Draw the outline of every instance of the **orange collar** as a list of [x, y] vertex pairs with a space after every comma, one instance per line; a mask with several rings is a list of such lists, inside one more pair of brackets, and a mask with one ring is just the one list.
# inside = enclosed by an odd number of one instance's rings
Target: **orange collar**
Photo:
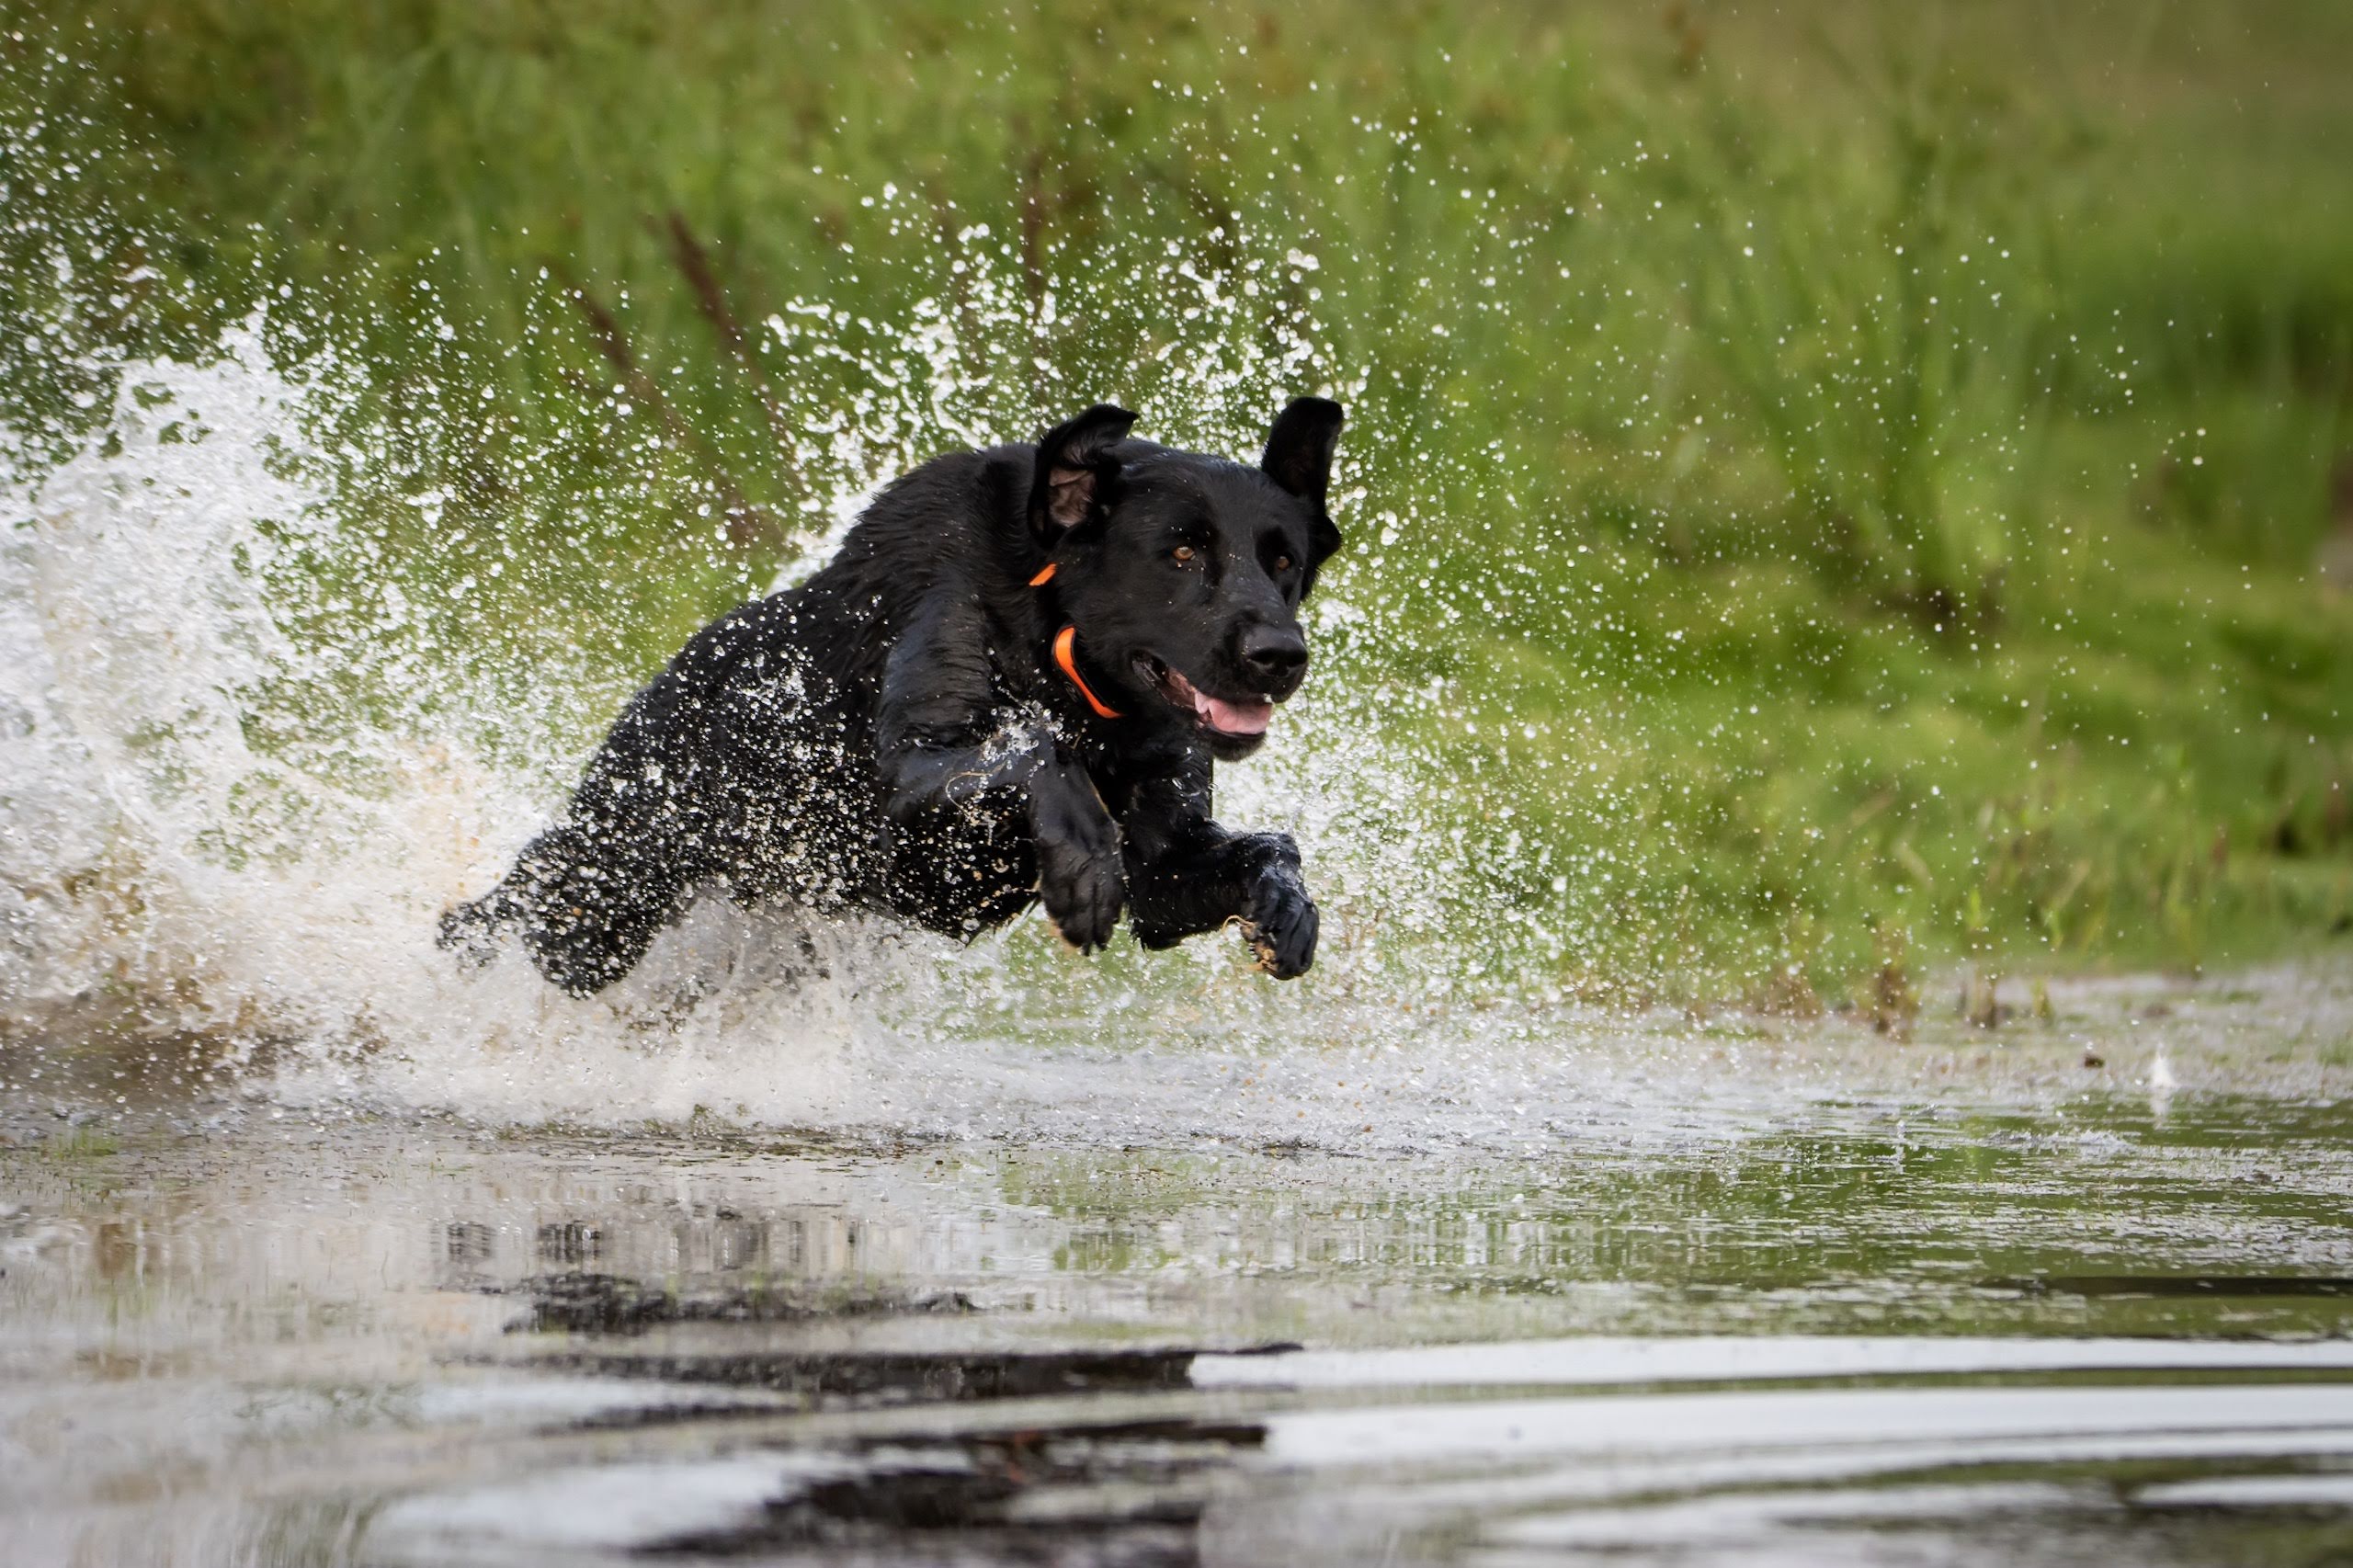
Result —
[[1074, 660], [1075, 625], [1065, 625], [1056, 636], [1052, 644], [1056, 663], [1098, 717], [1117, 720], [1121, 714], [1103, 702], [1087, 685], [1078, 672]]
[[[1052, 645], [1056, 663], [1098, 717], [1117, 720], [1121, 714], [1103, 702], [1086, 683], [1076, 668], [1074, 658], [1075, 625], [1065, 625], [1056, 636]], [[1043, 586], [1055, 576], [1057, 563], [1050, 562], [1029, 580], [1029, 586]]]

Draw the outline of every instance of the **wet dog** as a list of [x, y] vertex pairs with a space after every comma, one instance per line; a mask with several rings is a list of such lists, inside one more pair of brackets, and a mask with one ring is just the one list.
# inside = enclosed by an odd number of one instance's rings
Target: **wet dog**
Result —
[[869, 910], [966, 938], [1040, 903], [1063, 937], [1085, 952], [1105, 946], [1122, 915], [1148, 949], [1237, 923], [1268, 972], [1288, 979], [1313, 963], [1319, 920], [1288, 835], [1231, 832], [1211, 819], [1213, 766], [1254, 752], [1309, 665], [1298, 609], [1339, 540], [1324, 499], [1343, 410], [1322, 398], [1299, 398], [1276, 418], [1256, 467], [1129, 437], [1135, 416], [1108, 404], [1092, 407], [1036, 442], [939, 457], [880, 493], [831, 563], [804, 584], [738, 608], [699, 632], [629, 704], [591, 761], [562, 819], [529, 845], [496, 888], [442, 917], [440, 941], [483, 962], [511, 931], [551, 983], [583, 996], [622, 978], [702, 890], [721, 890], [747, 905], [782, 900], [818, 911]]

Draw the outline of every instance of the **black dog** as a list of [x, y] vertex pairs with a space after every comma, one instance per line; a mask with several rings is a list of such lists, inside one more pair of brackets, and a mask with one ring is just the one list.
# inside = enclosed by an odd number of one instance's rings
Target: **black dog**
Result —
[[818, 910], [867, 909], [966, 938], [1041, 901], [1059, 931], [1083, 951], [1106, 945], [1124, 906], [1142, 944], [1156, 949], [1238, 920], [1270, 973], [1288, 979], [1311, 966], [1319, 922], [1288, 835], [1231, 833], [1211, 819], [1213, 760], [1246, 756], [1304, 675], [1309, 653], [1295, 613], [1340, 537], [1325, 510], [1328, 473], [1344, 412], [1328, 400], [1301, 398], [1276, 419], [1258, 468], [1126, 438], [1135, 415], [1098, 404], [1030, 445], [945, 455], [904, 476], [877, 496], [829, 565], [803, 585], [736, 608], [698, 633], [620, 716], [557, 824], [534, 840], [497, 888], [442, 917], [440, 942], [486, 960], [500, 931], [516, 930], [547, 979], [583, 996], [623, 977], [701, 888], [722, 888], [745, 904], [784, 899]]

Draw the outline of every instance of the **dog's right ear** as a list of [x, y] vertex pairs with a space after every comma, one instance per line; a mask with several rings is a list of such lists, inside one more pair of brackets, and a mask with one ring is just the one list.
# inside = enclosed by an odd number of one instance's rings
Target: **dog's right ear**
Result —
[[1097, 404], [1041, 437], [1038, 443], [1036, 472], [1029, 507], [1029, 527], [1040, 549], [1049, 552], [1068, 532], [1099, 518], [1108, 503], [1109, 487], [1120, 467], [1110, 451], [1128, 434], [1138, 415], [1110, 404]]

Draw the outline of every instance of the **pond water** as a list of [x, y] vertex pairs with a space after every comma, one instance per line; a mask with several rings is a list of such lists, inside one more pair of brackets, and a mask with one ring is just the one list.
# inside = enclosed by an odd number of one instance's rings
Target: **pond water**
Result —
[[1454, 1077], [1441, 1034], [1392, 1067], [1326, 1041], [1273, 1053], [945, 1042], [908, 1051], [938, 1096], [981, 1106], [966, 1128], [911, 1137], [903, 1113], [800, 1134], [705, 1119], [622, 1130], [460, 1119], [293, 1095], [259, 1064], [199, 1071], [201, 1051], [54, 1040], [0, 1047], [0, 1553], [6, 1563], [1187, 1562], [2325, 1562], [2353, 1550], [2353, 977], [2309, 969], [2222, 983], [2098, 983], [2056, 988], [2052, 1017], [1984, 1031], [1934, 1017], [1900, 1043], [1846, 1021], [1563, 1017], [1557, 1036], [1476, 1045]]

